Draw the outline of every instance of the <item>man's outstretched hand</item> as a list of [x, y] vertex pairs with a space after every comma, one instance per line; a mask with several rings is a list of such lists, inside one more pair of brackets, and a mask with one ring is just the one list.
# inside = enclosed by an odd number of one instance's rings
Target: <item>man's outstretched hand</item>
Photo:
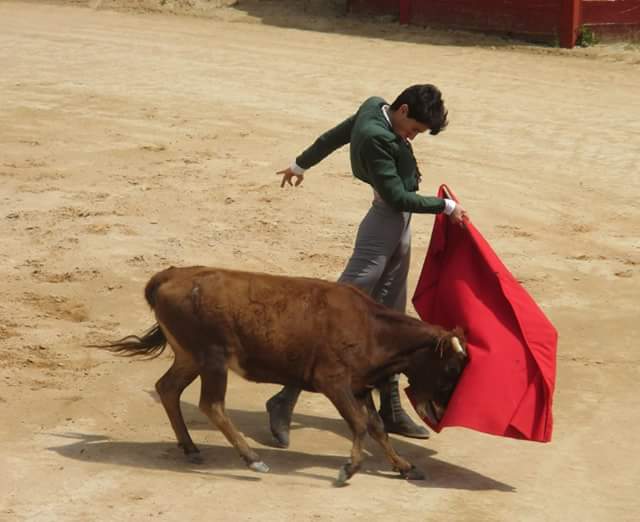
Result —
[[[276, 175], [282, 175], [281, 188], [283, 188], [287, 182], [291, 186], [297, 187], [303, 182], [304, 178], [304, 174], [297, 174], [292, 171], [290, 167], [285, 169], [277, 172]], [[295, 177], [295, 183], [291, 180]]]

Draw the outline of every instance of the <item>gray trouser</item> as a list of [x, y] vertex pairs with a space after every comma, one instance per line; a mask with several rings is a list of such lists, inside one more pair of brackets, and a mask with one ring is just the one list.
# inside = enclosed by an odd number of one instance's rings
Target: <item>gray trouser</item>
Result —
[[407, 294], [407, 279], [409, 270], [411, 237], [410, 232], [410, 213], [395, 211], [377, 197], [359, 226], [353, 253], [338, 281], [356, 286], [370, 295], [379, 302], [389, 307], [404, 313], [406, 308]]

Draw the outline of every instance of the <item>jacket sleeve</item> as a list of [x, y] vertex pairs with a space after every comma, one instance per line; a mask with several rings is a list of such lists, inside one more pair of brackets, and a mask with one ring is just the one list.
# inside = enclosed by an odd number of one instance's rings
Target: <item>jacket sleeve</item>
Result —
[[403, 182], [398, 173], [395, 161], [391, 151], [392, 144], [386, 143], [379, 137], [372, 137], [363, 144], [362, 159], [369, 175], [371, 184], [385, 202], [392, 208], [397, 211], [417, 213], [429, 213], [434, 214], [443, 212], [445, 208], [445, 200], [437, 197], [427, 197], [406, 190]]
[[309, 169], [321, 161], [336, 150], [350, 142], [351, 134], [356, 117], [355, 114], [338, 125], [324, 133], [308, 148], [299, 156], [296, 159], [296, 164], [305, 169]]

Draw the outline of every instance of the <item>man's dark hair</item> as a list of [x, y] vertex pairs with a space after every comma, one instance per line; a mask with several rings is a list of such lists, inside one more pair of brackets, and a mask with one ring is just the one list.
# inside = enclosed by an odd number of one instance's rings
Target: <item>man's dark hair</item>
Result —
[[440, 90], [432, 84], [425, 84], [423, 85], [414, 85], [409, 87], [402, 92], [390, 106], [391, 110], [397, 110], [402, 104], [408, 104], [408, 116], [428, 126], [430, 130], [430, 134], [435, 135], [446, 128], [448, 122], [447, 118], [448, 112], [445, 107]]

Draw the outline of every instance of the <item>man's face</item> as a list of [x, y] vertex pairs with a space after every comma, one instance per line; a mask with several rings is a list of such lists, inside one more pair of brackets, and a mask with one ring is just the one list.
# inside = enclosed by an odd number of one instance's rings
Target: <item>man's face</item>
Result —
[[425, 124], [420, 122], [408, 116], [409, 109], [407, 104], [402, 104], [397, 110], [393, 112], [391, 119], [394, 132], [404, 139], [412, 140], [419, 134], [427, 131], [430, 128]]

